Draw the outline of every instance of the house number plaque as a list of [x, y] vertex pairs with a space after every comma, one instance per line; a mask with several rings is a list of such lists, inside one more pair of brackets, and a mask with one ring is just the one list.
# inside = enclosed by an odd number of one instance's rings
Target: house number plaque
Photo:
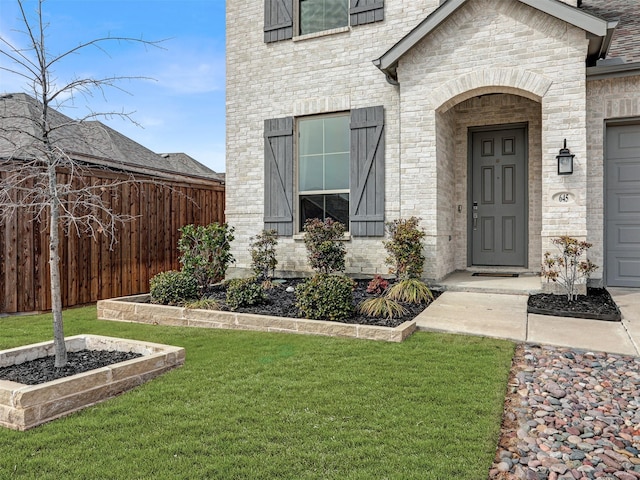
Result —
[[557, 192], [559, 193], [555, 193], [552, 197], [553, 201], [555, 201], [562, 204], [565, 204], [574, 202], [574, 196], [572, 193], [568, 192]]

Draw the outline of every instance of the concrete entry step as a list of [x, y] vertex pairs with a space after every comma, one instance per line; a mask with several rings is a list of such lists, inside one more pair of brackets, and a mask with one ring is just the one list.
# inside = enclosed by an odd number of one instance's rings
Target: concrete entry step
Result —
[[[541, 292], [541, 280], [539, 276], [527, 271], [521, 271], [518, 269], [500, 270], [496, 269], [487, 269], [479, 270], [473, 269], [473, 270], [461, 272], [454, 272], [441, 281], [430, 284], [435, 289], [446, 291], [469, 292], [477, 292], [501, 294], [526, 295]], [[517, 277], [501, 275], [506, 274], [518, 273]], [[474, 275], [479, 273], [484, 273], [488, 275]]]

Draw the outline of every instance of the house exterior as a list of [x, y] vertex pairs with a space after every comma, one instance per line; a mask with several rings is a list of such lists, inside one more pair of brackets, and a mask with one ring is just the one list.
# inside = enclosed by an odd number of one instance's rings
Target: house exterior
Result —
[[[177, 246], [180, 227], [190, 224], [206, 224], [224, 221], [225, 188], [222, 176], [183, 153], [157, 154], [98, 121], [79, 122], [51, 109], [48, 118], [54, 129], [50, 140], [75, 162], [74, 181], [68, 168], [58, 168], [59, 181], [77, 189], [87, 185], [103, 186], [102, 199], [113, 213], [122, 217], [134, 217], [128, 222], [117, 225], [113, 240], [98, 234], [95, 241], [86, 230], [74, 231], [65, 236], [60, 228], [61, 286], [62, 302], [65, 307], [92, 303], [102, 299], [149, 292], [149, 279], [159, 272], [180, 268]], [[0, 316], [22, 312], [46, 311], [51, 309], [50, 282], [48, 267], [49, 225], [46, 213], [34, 221], [32, 212], [21, 209], [0, 223]], [[33, 138], [37, 137], [40, 110], [36, 99], [23, 93], [0, 95], [0, 187], [6, 186], [15, 166], [34, 159], [36, 154]]]
[[[640, 287], [640, 4], [635, 0], [246, 0], [227, 3], [227, 221], [237, 229], [234, 250], [238, 275], [250, 266], [249, 238], [267, 227], [279, 231], [279, 267], [284, 271], [308, 271], [301, 227], [306, 218], [329, 216], [347, 223], [347, 273], [358, 275], [385, 274], [384, 223], [399, 218], [420, 217], [425, 237], [425, 279], [438, 280], [457, 270], [500, 270], [537, 273], [553, 238], [566, 234], [592, 243], [589, 258], [599, 266], [592, 280], [610, 286]], [[559, 172], [559, 156], [565, 146], [572, 159], [572, 173]]]

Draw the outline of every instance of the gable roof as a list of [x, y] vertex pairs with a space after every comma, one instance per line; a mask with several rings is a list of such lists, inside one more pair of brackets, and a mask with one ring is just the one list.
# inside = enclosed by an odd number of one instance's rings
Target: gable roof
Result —
[[[592, 58], [592, 64], [598, 58], [603, 58], [606, 54], [613, 31], [617, 25], [617, 21], [608, 21], [576, 8], [557, 0], [516, 0], [531, 7], [555, 17], [584, 30], [588, 33], [589, 45], [588, 57]], [[396, 69], [400, 58], [445, 21], [470, 0], [447, 0], [429, 15], [412, 30], [380, 57], [372, 62], [387, 76], [391, 83], [397, 83]]]
[[[51, 108], [48, 113], [50, 123], [57, 128], [52, 134], [53, 143], [76, 161], [117, 170], [169, 178], [173, 175], [204, 178], [210, 180], [222, 181], [217, 173], [193, 159], [188, 162], [174, 162], [154, 152], [98, 121], [77, 121]], [[35, 155], [33, 138], [37, 133], [37, 119], [40, 115], [38, 103], [32, 96], [22, 93], [4, 95], [0, 97], [0, 158], [31, 158]]]

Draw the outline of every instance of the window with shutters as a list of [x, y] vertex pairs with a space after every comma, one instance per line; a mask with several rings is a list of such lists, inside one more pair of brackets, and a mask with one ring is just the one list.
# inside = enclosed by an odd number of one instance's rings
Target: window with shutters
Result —
[[264, 15], [264, 42], [269, 43], [292, 39], [294, 36], [311, 34], [349, 26], [363, 25], [384, 20], [384, 0], [265, 0]]
[[[384, 236], [385, 191], [384, 140], [384, 106], [356, 108], [347, 113], [297, 118], [289, 117], [269, 119], [264, 121], [264, 229], [274, 229], [282, 236], [290, 236], [300, 230], [306, 219], [330, 217], [345, 224], [352, 236], [359, 237]], [[294, 143], [294, 127], [299, 135]]]
[[299, 13], [300, 35], [308, 34], [346, 26], [349, 25], [348, 0], [300, 0], [299, 5]]
[[298, 189], [299, 225], [300, 229], [307, 219], [318, 218], [323, 220], [329, 217], [344, 224], [349, 229], [349, 203], [350, 141], [349, 114], [344, 115], [315, 117], [298, 119]]

